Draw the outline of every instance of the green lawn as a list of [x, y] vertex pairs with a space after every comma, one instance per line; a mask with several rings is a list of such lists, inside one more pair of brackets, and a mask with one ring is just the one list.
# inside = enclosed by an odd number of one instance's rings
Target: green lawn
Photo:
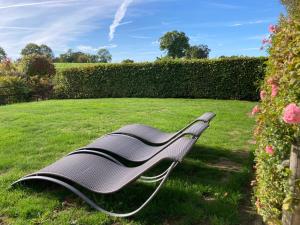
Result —
[[55, 68], [59, 70], [62, 69], [75, 68], [79, 68], [91, 66], [95, 65], [104, 64], [102, 63], [55, 63]]
[[[238, 101], [179, 99], [125, 99], [60, 100], [17, 104], [0, 107], [0, 224], [38, 224], [109, 225], [134, 224], [153, 225], [157, 224], [168, 225], [197, 225], [201, 224], [212, 225], [235, 225], [243, 224], [244, 216], [242, 211], [245, 206], [247, 189], [250, 179], [251, 157], [249, 153], [252, 148], [251, 137], [254, 120], [246, 115], [256, 103]], [[142, 123], [157, 127], [166, 131], [174, 131], [181, 128], [206, 111], [214, 111], [217, 115], [209, 128], [202, 136], [192, 151], [186, 158], [173, 172], [163, 188], [153, 201], [140, 213], [131, 218], [123, 219], [116, 219], [97, 212], [90, 208], [78, 198], [64, 189], [53, 185], [34, 185], [9, 189], [11, 183], [26, 174], [36, 171], [60, 158], [69, 152], [87, 144], [97, 137], [130, 123]], [[92, 196], [101, 204], [110, 209], [121, 211], [126, 211], [141, 203], [153, 189], [155, 185], [148, 185], [137, 183], [128, 186], [125, 190], [111, 196]]]

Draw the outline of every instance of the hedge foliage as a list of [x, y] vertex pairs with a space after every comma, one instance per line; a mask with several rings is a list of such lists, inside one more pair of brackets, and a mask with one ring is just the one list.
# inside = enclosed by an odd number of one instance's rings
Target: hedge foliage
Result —
[[0, 76], [0, 105], [3, 104], [13, 103], [17, 102], [28, 101], [30, 97], [29, 96], [30, 90], [27, 85], [25, 81], [25, 80], [20, 77], [14, 76]]
[[111, 64], [104, 64], [82, 68], [73, 68], [61, 70], [55, 78], [55, 96], [59, 98], [89, 98], [112, 97], [145, 97], [186, 98], [205, 98], [228, 99], [258, 100], [258, 81], [264, 77], [264, 63], [267, 58], [261, 57], [259, 58], [245, 58], [227, 59], [205, 60], [176, 60], [151, 63]]
[[[265, 79], [261, 86], [261, 96], [262, 100], [259, 106], [255, 108], [254, 113], [258, 113], [257, 118], [257, 126], [255, 130], [255, 134], [257, 142], [256, 157], [256, 181], [252, 181], [255, 186], [256, 207], [258, 211], [269, 224], [281, 224], [282, 209], [292, 208], [293, 200], [288, 183], [288, 179], [290, 175], [290, 170], [284, 166], [283, 161], [289, 159], [291, 146], [293, 142], [299, 141], [300, 131], [299, 117], [300, 105], [300, 7], [294, 7], [295, 11], [287, 16], [280, 19], [278, 26], [270, 26], [271, 36], [269, 41], [268, 39], [270, 56], [267, 65], [267, 70]], [[295, 109], [288, 111], [290, 117], [295, 122], [286, 120], [287, 108], [292, 107]], [[287, 2], [300, 5], [300, 0], [287, 1]]]

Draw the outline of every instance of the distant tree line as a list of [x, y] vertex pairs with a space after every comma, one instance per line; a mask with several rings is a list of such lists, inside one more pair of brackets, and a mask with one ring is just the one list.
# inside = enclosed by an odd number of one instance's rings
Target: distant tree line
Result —
[[[161, 57], [157, 57], [157, 60], [184, 59], [188, 60], [191, 59], [197, 59], [208, 58], [211, 51], [208, 46], [204, 44], [192, 45], [189, 43], [190, 39], [185, 33], [175, 30], [174, 31], [166, 32], [159, 40], [159, 44], [160, 50], [165, 51], [166, 55]], [[50, 47], [45, 44], [39, 45], [32, 43], [28, 43], [21, 51], [21, 55], [22, 57], [34, 54], [44, 56], [50, 59], [54, 62], [69, 63], [108, 63], [112, 61], [112, 56], [110, 52], [106, 49], [99, 49], [96, 54], [92, 54], [86, 53], [79, 51], [75, 51], [71, 49], [55, 58], [54, 53]], [[6, 58], [7, 56], [3, 48], [0, 47], [0, 61]], [[121, 63], [133, 63], [134, 61], [130, 59], [124, 59]], [[220, 56], [220, 58], [229, 57], [236, 57], [234, 56]]]
[[[74, 51], [70, 49], [65, 53], [61, 54], [57, 57], [56, 58], [53, 51], [49, 46], [42, 44], [43, 45], [39, 45], [32, 43], [28, 43], [21, 51], [21, 58], [31, 55], [37, 55], [44, 56], [54, 62], [71, 63], [108, 63], [112, 61], [112, 56], [110, 52], [106, 49], [99, 49], [97, 53], [98, 54], [90, 54], [78, 51]], [[7, 55], [5, 51], [1, 46], [0, 49], [0, 61], [1, 61], [7, 58]], [[20, 61], [21, 59], [17, 60]]]

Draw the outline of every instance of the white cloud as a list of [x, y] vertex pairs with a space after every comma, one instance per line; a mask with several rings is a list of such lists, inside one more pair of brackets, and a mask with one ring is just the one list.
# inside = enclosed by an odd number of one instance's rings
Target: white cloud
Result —
[[[57, 54], [67, 50], [73, 43], [78, 42], [79, 38], [91, 31], [98, 29], [103, 29], [103, 27], [99, 26], [99, 22], [107, 20], [112, 18], [116, 10], [123, 0], [89, 0], [89, 3], [85, 0], [63, 0], [43, 1], [33, 0], [29, 3], [24, 0], [0, 0], [0, 11], [1, 15], [0, 26], [0, 46], [6, 50], [9, 56], [15, 58], [19, 56], [20, 51], [26, 44], [31, 42], [39, 44], [48, 44]], [[125, 22], [130, 23], [131, 21]]]
[[78, 50], [83, 52], [94, 53], [98, 51], [100, 49], [109, 49], [116, 48], [117, 46], [117, 44], [107, 44], [109, 45], [100, 46], [95, 48], [95, 47], [87, 45], [80, 45], [75, 48], [78, 49]]
[[256, 35], [245, 38], [248, 40], [261, 40], [268, 37], [270, 35], [268, 34], [264, 34], [260, 35]]
[[55, 0], [57, 1], [53, 0], [55, 1], [47, 1], [37, 2], [27, 3], [11, 4], [6, 5], [4, 4], [5, 5], [0, 5], [0, 9], [8, 9], [13, 8], [26, 7], [42, 5], [51, 5], [59, 3], [73, 2], [77, 0]]
[[136, 35], [130, 35], [129, 37], [137, 39], [150, 39], [151, 37], [150, 36]]
[[211, 6], [220, 8], [225, 9], [239, 9], [243, 8], [242, 6], [238, 5], [230, 4], [215, 2], [209, 2], [209, 6], [210, 4]]
[[251, 51], [258, 50], [261, 48], [255, 47], [251, 48], [247, 48], [239, 49], [242, 51]]
[[151, 42], [152, 45], [157, 46], [161, 43], [157, 40], [155, 41]]
[[80, 51], [85, 52], [95, 52], [99, 49], [98, 48], [94, 48], [91, 46], [83, 45], [79, 45], [78, 47], [77, 45], [77, 49]]
[[233, 26], [231, 27], [242, 26], [242, 24], [240, 23], [236, 23], [230, 26]]
[[118, 45], [116, 44], [110, 44], [108, 45], [100, 46], [99, 49], [104, 49], [102, 48], [109, 49], [110, 49], [118, 47]]
[[247, 25], [260, 24], [266, 23], [269, 23], [275, 20], [273, 19], [263, 19], [259, 20], [249, 21], [244, 21], [231, 24], [228, 26], [235, 27]]
[[115, 32], [117, 27], [120, 26], [122, 20], [125, 16], [128, 8], [129, 6], [133, 1], [134, 0], [123, 0], [122, 4], [121, 4], [116, 13], [114, 19], [113, 23], [110, 25], [110, 29], [109, 36], [110, 41], [113, 40]]

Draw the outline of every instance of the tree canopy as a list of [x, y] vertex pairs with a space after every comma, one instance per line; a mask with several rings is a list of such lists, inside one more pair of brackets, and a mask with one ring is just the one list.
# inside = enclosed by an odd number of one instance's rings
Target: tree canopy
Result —
[[160, 44], [160, 49], [166, 51], [167, 53], [166, 57], [162, 57], [158, 59], [161, 60], [167, 58], [180, 58], [193, 59], [208, 58], [210, 50], [207, 45], [202, 44], [198, 45], [191, 46], [189, 43], [189, 38], [184, 32], [180, 32], [175, 30], [175, 31], [168, 32], [163, 35], [159, 40]]
[[186, 58], [189, 59], [195, 59], [208, 58], [210, 50], [207, 45], [194, 45], [196, 46], [191, 46], [187, 49], [186, 54]]
[[45, 56], [50, 59], [52, 59], [54, 58], [54, 54], [52, 50], [49, 46], [43, 44], [39, 46], [39, 45], [33, 43], [29, 43], [21, 50], [21, 54], [23, 57], [26, 56], [35, 54], [36, 55], [40, 55]]
[[185, 56], [185, 52], [189, 47], [189, 39], [184, 32], [174, 31], [173, 31], [165, 33], [159, 40], [160, 44], [160, 49], [163, 50], [167, 51], [167, 55], [172, 58], [181, 58]]
[[100, 49], [97, 54], [90, 54], [78, 51], [74, 51], [71, 49], [70, 49], [65, 53], [60, 55], [59, 57], [55, 59], [55, 61], [60, 62], [79, 63], [94, 63], [99, 62], [106, 63], [111, 62], [112, 58], [112, 57], [108, 50], [106, 49]]
[[99, 58], [98, 61], [103, 63], [107, 63], [112, 61], [112, 56], [108, 50], [106, 49], [99, 49], [99, 51], [97, 53]]
[[0, 49], [0, 61], [1, 61], [7, 58], [7, 55], [5, 51], [1, 46]]

